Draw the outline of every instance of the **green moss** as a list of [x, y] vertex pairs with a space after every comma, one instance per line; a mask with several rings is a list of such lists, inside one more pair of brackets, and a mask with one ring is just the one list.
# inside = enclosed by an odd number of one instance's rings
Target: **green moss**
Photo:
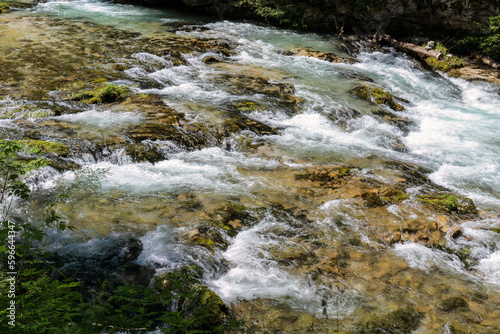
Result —
[[303, 173], [295, 175], [295, 179], [298, 180], [304, 179], [309, 180], [315, 182], [320, 182], [322, 186], [329, 186], [334, 183], [335, 183], [344, 178], [352, 175], [352, 168], [340, 167], [342, 168], [326, 168], [324, 169], [307, 171]]
[[343, 177], [351, 175], [351, 172], [352, 168], [342, 168], [338, 170], [338, 178], [343, 178]]
[[40, 140], [27, 139], [19, 141], [19, 142], [25, 145], [28, 150], [35, 150], [47, 154], [53, 154], [59, 156], [67, 156], [69, 148], [68, 146], [58, 142], [49, 142]]
[[30, 118], [42, 118], [49, 117], [54, 115], [54, 111], [47, 109], [41, 109], [34, 105], [26, 104], [15, 108], [8, 110], [1, 115], [0, 118], [6, 119], [21, 118], [25, 119]]
[[427, 204], [440, 210], [445, 211], [451, 213], [458, 211], [459, 199], [455, 195], [449, 194], [436, 196], [430, 195], [424, 195], [419, 198], [420, 202]]
[[425, 62], [434, 69], [446, 73], [450, 73], [448, 74], [455, 77], [461, 74], [458, 70], [464, 66], [463, 60], [455, 56], [450, 57], [445, 57], [441, 60], [437, 60], [436, 58], [430, 57], [425, 58]]
[[108, 84], [105, 79], [101, 78], [91, 81], [93, 82], [88, 83], [80, 81], [63, 86], [60, 90], [68, 99], [81, 101], [89, 104], [100, 103], [110, 103], [122, 100], [129, 95], [129, 90], [127, 87], [113, 84]]
[[255, 147], [256, 146], [251, 144], [253, 144], [253, 139], [250, 135], [243, 133], [242, 135], [241, 133], [239, 134], [234, 136], [234, 139], [238, 147], [243, 150], [247, 150], [251, 149]]
[[9, 12], [10, 8], [9, 4], [8, 4], [4, 2], [3, 2], [1, 3], [0, 4], [0, 13], [5, 13]]
[[89, 104], [100, 103], [109, 103], [118, 101], [123, 99], [127, 97], [129, 92], [127, 87], [123, 86], [119, 86], [112, 84], [108, 84], [97, 88], [91, 91], [85, 91], [75, 96], [75, 100], [81, 100]]
[[401, 111], [406, 110], [403, 106], [395, 101], [394, 96], [389, 92], [379, 88], [374, 88], [365, 86], [361, 86], [352, 90], [351, 93], [363, 99], [377, 104], [381, 104], [389, 106], [392, 110]]
[[242, 112], [246, 112], [261, 111], [265, 110], [265, 108], [259, 104], [251, 101], [247, 101], [245, 102], [241, 102], [237, 104], [236, 105], [237, 110]]
[[204, 237], [198, 236], [197, 236], [192, 239], [191, 244], [193, 244], [201, 246], [207, 249], [212, 252], [216, 251], [215, 250], [215, 243], [211, 240]]
[[393, 189], [380, 196], [380, 199], [387, 204], [396, 204], [400, 202], [409, 198], [409, 196], [407, 195], [402, 191], [398, 189]]

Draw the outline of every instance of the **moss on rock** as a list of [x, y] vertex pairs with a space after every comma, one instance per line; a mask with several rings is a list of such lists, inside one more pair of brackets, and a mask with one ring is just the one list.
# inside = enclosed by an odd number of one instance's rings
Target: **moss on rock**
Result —
[[49, 142], [40, 140], [26, 139], [19, 142], [24, 144], [28, 150], [35, 150], [45, 154], [55, 155], [65, 157], [63, 156], [67, 156], [69, 148], [67, 145], [57, 142]]
[[102, 103], [110, 103], [122, 100], [128, 96], [129, 92], [128, 88], [124, 86], [120, 86], [113, 84], [107, 84], [103, 85], [98, 85], [95, 89], [88, 91], [84, 91], [73, 96], [73, 100], [79, 100], [89, 104]]
[[261, 105], [258, 103], [250, 101], [244, 101], [246, 102], [241, 102], [236, 104], [236, 109], [241, 112], [245, 112], [262, 111], [266, 109]]
[[23, 118], [21, 119], [36, 118], [43, 118], [53, 116], [55, 114], [53, 110], [41, 108], [35, 105], [31, 104], [24, 104], [7, 110], [0, 115], [0, 119], [16, 119]]
[[0, 13], [5, 13], [9, 12], [10, 8], [9, 4], [4, 2], [0, 3]]
[[339, 182], [344, 178], [348, 177], [352, 175], [352, 167], [337, 166], [339, 167], [329, 167], [318, 169], [309, 170], [303, 173], [295, 175], [296, 180], [306, 179], [315, 182], [320, 182], [321, 186], [328, 187]]
[[440, 211], [443, 211], [448, 213], [467, 214], [472, 214], [476, 215], [478, 213], [476, 208], [474, 204], [471, 199], [463, 197], [458, 196], [453, 194], [432, 194], [430, 195], [423, 195], [418, 198], [419, 202], [423, 203], [432, 207]]
[[409, 198], [409, 197], [404, 191], [397, 189], [393, 189], [384, 193], [380, 198], [385, 204], [396, 204], [400, 202]]
[[402, 105], [395, 101], [395, 99], [399, 100], [403, 102], [408, 103], [408, 101], [394, 96], [389, 92], [379, 88], [370, 87], [366, 86], [359, 86], [350, 91], [351, 93], [365, 100], [373, 103], [386, 105], [395, 111], [402, 111], [406, 109]]
[[454, 56], [446, 56], [441, 60], [437, 60], [436, 58], [430, 57], [424, 58], [425, 62], [435, 70], [440, 71], [446, 73], [451, 76], [455, 77], [459, 77], [461, 73], [460, 73], [459, 69], [464, 67], [464, 63], [462, 59]]

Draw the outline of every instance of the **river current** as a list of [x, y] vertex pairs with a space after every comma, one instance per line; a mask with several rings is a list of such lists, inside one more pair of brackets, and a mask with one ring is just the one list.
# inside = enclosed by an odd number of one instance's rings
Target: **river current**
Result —
[[[203, 282], [259, 331], [305, 332], [312, 322], [322, 330], [340, 325], [345, 332], [353, 332], [367, 318], [379, 319], [401, 308], [412, 310], [420, 322], [411, 329], [416, 333], [497, 332], [500, 328], [500, 105], [499, 87], [487, 83], [467, 81], [430, 72], [405, 55], [390, 49], [371, 49], [353, 40], [339, 40], [334, 36], [296, 32], [248, 22], [220, 21], [167, 10], [145, 8], [94, 0], [50, 1], [0, 16], [2, 26], [35, 22], [42, 30], [54, 21], [47, 35], [67, 25], [101, 27], [160, 40], [163, 36], [225, 41], [234, 51], [225, 57], [216, 51], [182, 53], [185, 63], [175, 67], [171, 58], [139, 45], [126, 56], [102, 53], [102, 72], [108, 81], [127, 86], [134, 94], [155, 96], [166, 106], [182, 114], [188, 124], [222, 125], [235, 113], [228, 105], [249, 106], [240, 110], [247, 125], [232, 135], [188, 147], [174, 140], [150, 138], [140, 142], [163, 156], [157, 162], [137, 161], [120, 146], [100, 145], [123, 135], [125, 130], [149, 120], [150, 115], [138, 107], [74, 104], [58, 100], [57, 89], [47, 89], [46, 97], [0, 95], [0, 136], [11, 139], [24, 139], [33, 128], [39, 130], [41, 139], [78, 147], [66, 160], [79, 168], [47, 168], [31, 180], [36, 201], [18, 203], [16, 214], [36, 219], [40, 203], [63, 184], [74, 197], [60, 206], [70, 224], [77, 226], [79, 231], [52, 236], [51, 247], [67, 258], [96, 265], [123, 238], [138, 238], [144, 247], [134, 262], [154, 268], [158, 275], [193, 263], [203, 268]], [[472, 199], [479, 213], [471, 215], [436, 210], [418, 199], [430, 189]], [[396, 112], [351, 94], [360, 84], [380, 87], [401, 99], [405, 110]], [[98, 195], [67, 186], [77, 182], [81, 168], [106, 171]], [[359, 61], [334, 63], [304, 55], [293, 56], [285, 51], [299, 48], [324, 52]], [[27, 104], [32, 112], [61, 108], [72, 112], [48, 113], [46, 117], [16, 116], [8, 112]], [[403, 200], [369, 203], [370, 194], [387, 194], [394, 187], [405, 193]], [[202, 227], [214, 221], [224, 222], [226, 230], [215, 234], [210, 226], [206, 232]], [[438, 227], [441, 221], [461, 227], [461, 236], [452, 236], [451, 229]], [[34, 39], [35, 31], [17, 31], [17, 39]], [[467, 306], [442, 306], [454, 298], [465, 299]], [[84, 29], [72, 29], [75, 40], [86, 38]], [[313, 176], [323, 170], [334, 175], [326, 181]], [[438, 247], [433, 246], [434, 231], [443, 231]], [[108, 58], [121, 65], [108, 70], [105, 63]], [[408, 169], [426, 181], [410, 181]], [[195, 244], [201, 237], [210, 239], [211, 245]], [[61, 64], [61, 78], [73, 73]], [[8, 58], [7, 44], [1, 44], [3, 59]], [[203, 61], [208, 56], [223, 61], [213, 64]], [[119, 35], [125, 45], [135, 41]], [[427, 239], [413, 229], [426, 230]], [[290, 95], [301, 103], [288, 103]], [[253, 130], [254, 122], [263, 130]]]

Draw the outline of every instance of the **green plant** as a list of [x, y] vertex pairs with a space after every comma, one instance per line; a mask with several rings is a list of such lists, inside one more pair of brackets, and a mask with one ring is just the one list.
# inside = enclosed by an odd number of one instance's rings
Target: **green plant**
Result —
[[[14, 198], [28, 199], [31, 192], [23, 177], [49, 163], [43, 158], [25, 160], [26, 156], [35, 152], [22, 142], [0, 140], [0, 196], [2, 204], [1, 211], [0, 249], [2, 263], [9, 265], [7, 270], [0, 271], [0, 317], [5, 320], [10, 313], [6, 305], [13, 305], [15, 317], [10, 324], [4, 320], [0, 324], [0, 332], [53, 334], [66, 333], [110, 333], [121, 332], [128, 333], [159, 329], [164, 333], [242, 333], [248, 331], [242, 322], [234, 319], [230, 310], [215, 293], [198, 283], [196, 272], [188, 267], [179, 272], [171, 273], [156, 280], [155, 285], [147, 287], [133, 284], [118, 285], [111, 291], [106, 279], [98, 289], [85, 288], [85, 283], [73, 278], [56, 279], [63, 274], [51, 265], [52, 252], [45, 250], [44, 243], [48, 228], [60, 232], [74, 227], [69, 226], [57, 212], [57, 204], [52, 202], [46, 204], [45, 218], [40, 222], [13, 222], [8, 218]], [[84, 169], [75, 175], [74, 185], [77, 189], [84, 187], [97, 192], [106, 171]]]
[[68, 194], [70, 198], [78, 198], [100, 194], [102, 187], [102, 182], [105, 181], [109, 174], [109, 169], [103, 168], [96, 168], [84, 167], [74, 173], [74, 179], [70, 180], [67, 180], [61, 177], [56, 180], [57, 187], [59, 192], [62, 193]]
[[383, 5], [387, 4], [387, 0], [357, 0], [353, 3], [354, 8], [364, 11], [371, 11]]
[[[80, 283], [74, 282], [61, 282], [52, 279], [49, 275], [50, 271], [45, 263], [48, 253], [43, 251], [42, 244], [47, 228], [53, 228], [60, 232], [71, 227], [66, 225], [58, 214], [54, 203], [49, 203], [46, 208], [46, 217], [41, 223], [13, 222], [9, 218], [12, 203], [15, 198], [27, 199], [31, 191], [23, 178], [34, 170], [47, 166], [48, 162], [44, 158], [32, 159], [28, 162], [24, 159], [20, 159], [20, 154], [38, 153], [34, 148], [21, 142], [0, 140], [0, 197], [2, 205], [1, 212], [0, 251], [2, 255], [2, 262], [7, 264], [9, 275], [5, 272], [1, 273], [0, 287], [2, 291], [9, 291], [9, 295], [5, 293], [0, 294], [0, 301], [2, 305], [11, 305], [13, 300], [18, 310], [16, 315], [16, 330], [20, 333], [56, 333], [67, 325], [77, 313], [75, 307], [80, 299], [80, 295], [71, 290]], [[7, 319], [7, 308], [3, 306], [0, 310], [0, 316]], [[14, 328], [11, 323], [7, 325], [10, 330]]]
[[238, 6], [249, 6], [253, 11], [256, 16], [262, 18], [267, 21], [270, 22], [285, 26], [290, 26], [296, 28], [307, 28], [303, 15], [303, 10], [296, 2], [289, 0], [278, 0], [274, 1], [260, 0], [243, 0], [239, 2]]
[[459, 53], [469, 54], [473, 54], [478, 52], [487, 56], [488, 56], [497, 61], [500, 61], [500, 16], [494, 16], [489, 18], [489, 27], [483, 29], [484, 36], [468, 36], [459, 41], [454, 47]]
[[19, 154], [24, 151], [26, 154], [39, 153], [36, 148], [32, 147], [28, 148], [24, 143], [4, 140], [0, 140], [0, 199], [1, 205], [0, 218], [2, 223], [6, 221], [14, 197], [19, 197], [22, 199], [27, 199], [31, 191], [22, 178], [34, 170], [47, 166], [48, 162], [44, 158], [32, 159], [27, 162], [24, 160], [19, 159]]

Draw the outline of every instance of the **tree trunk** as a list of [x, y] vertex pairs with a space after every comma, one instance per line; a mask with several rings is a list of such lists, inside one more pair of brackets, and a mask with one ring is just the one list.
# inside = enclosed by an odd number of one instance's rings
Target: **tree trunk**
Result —
[[426, 50], [424, 47], [409, 43], [402, 42], [395, 39], [388, 35], [383, 35], [379, 36], [375, 36], [377, 41], [383, 44], [389, 45], [395, 48], [412, 56], [417, 57], [432, 57], [438, 60], [442, 60], [443, 56], [441, 52], [436, 50], [430, 49], [432, 50]]

